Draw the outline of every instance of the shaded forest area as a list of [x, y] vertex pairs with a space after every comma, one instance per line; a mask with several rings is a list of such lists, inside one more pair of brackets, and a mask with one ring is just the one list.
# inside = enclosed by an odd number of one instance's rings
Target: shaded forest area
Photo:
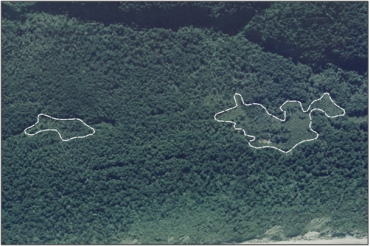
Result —
[[239, 3], [235, 2], [146, 2], [139, 3], [129, 2], [114, 2], [107, 4], [103, 2], [73, 2], [43, 3], [39, 2], [22, 8], [23, 5], [14, 7], [4, 5], [3, 15], [10, 19], [21, 18], [22, 14], [28, 12], [43, 12], [55, 15], [66, 15], [86, 22], [93, 21], [103, 23], [107, 26], [116, 23], [120, 23], [141, 29], [150, 28], [163, 28], [175, 31], [182, 27], [189, 26], [200, 28], [208, 28], [231, 35], [242, 33], [249, 40], [260, 45], [266, 51], [278, 54], [309, 66], [316, 72], [321, 72], [329, 62], [345, 70], [355, 70], [362, 74], [367, 73], [368, 63], [367, 56], [368, 50], [367, 37], [368, 23], [367, 18], [368, 6], [362, 2], [352, 2], [344, 3], [322, 2], [306, 3], [294, 2], [290, 3], [254, 2]]
[[[275, 226], [281, 226], [282, 234], [271, 236], [273, 240], [280, 240], [316, 230], [323, 235], [367, 235], [368, 155], [367, 2], [293, 3], [205, 3], [129, 3], [66, 3], [8, 3], [2, 2], [2, 243], [10, 244], [135, 243], [230, 243], [265, 237], [265, 232]], [[234, 130], [231, 125], [218, 123], [213, 118], [214, 114], [233, 105], [234, 92], [242, 94], [245, 102], [260, 102], [272, 113], [279, 115], [279, 106], [287, 100], [300, 100], [306, 107], [326, 91], [347, 113], [344, 117], [330, 119], [315, 111], [312, 128], [320, 134], [319, 140], [299, 145], [289, 156], [270, 149], [256, 150], [249, 147], [244, 136]], [[22, 133], [25, 128], [35, 123], [39, 112], [59, 118], [79, 118], [96, 129], [96, 135], [63, 143], [56, 133], [49, 132], [30, 137]], [[327, 218], [321, 227], [312, 229], [309, 223], [318, 218]]]

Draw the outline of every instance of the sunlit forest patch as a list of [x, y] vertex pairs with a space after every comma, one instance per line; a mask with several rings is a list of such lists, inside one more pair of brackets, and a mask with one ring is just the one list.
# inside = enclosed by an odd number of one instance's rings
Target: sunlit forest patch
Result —
[[301, 102], [294, 100], [289, 100], [280, 106], [281, 113], [283, 113], [283, 117], [278, 117], [271, 114], [268, 111], [263, 105], [256, 103], [245, 103], [241, 94], [236, 93], [234, 96], [235, 106], [224, 110], [215, 114], [214, 119], [219, 122], [223, 122], [232, 124], [235, 130], [242, 131], [245, 136], [252, 139], [248, 142], [250, 146], [257, 149], [264, 148], [271, 148], [276, 149], [284, 153], [288, 153], [301, 143], [312, 141], [317, 139], [319, 134], [311, 128], [312, 122], [312, 117], [311, 113], [314, 111], [320, 111], [330, 118], [340, 117], [345, 115], [345, 110], [337, 105], [331, 98], [329, 94], [325, 93], [318, 99], [314, 100], [307, 109], [303, 108]]
[[73, 118], [65, 119], [61, 119], [53, 117], [43, 114], [39, 114], [37, 117], [37, 122], [31, 126], [27, 127], [24, 131], [26, 135], [32, 136], [44, 132], [57, 132], [60, 138], [64, 141], [68, 141], [77, 138], [84, 138], [94, 134], [95, 133], [95, 129], [89, 126], [80, 119]]

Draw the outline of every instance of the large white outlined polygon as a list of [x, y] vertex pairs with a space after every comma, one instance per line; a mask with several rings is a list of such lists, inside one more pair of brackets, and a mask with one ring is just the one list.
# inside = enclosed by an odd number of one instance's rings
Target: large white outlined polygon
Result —
[[[38, 114], [36, 123], [28, 127], [24, 130], [24, 132], [26, 135], [33, 136], [37, 134], [42, 132], [53, 131], [57, 132], [62, 141], [69, 141], [73, 139], [80, 138], [85, 138], [94, 134], [95, 134], [95, 129], [86, 124], [85, 122], [78, 118], [73, 118], [63, 119], [57, 118], [41, 113], [42, 114]], [[79, 121], [92, 130], [93, 132], [89, 134], [82, 136], [78, 136], [67, 139], [63, 139], [61, 135], [57, 129], [48, 129], [37, 131], [36, 133], [30, 134], [32, 133], [27, 133], [27, 130], [33, 127], [39, 123], [39, 120], [40, 116], [44, 116], [50, 118], [54, 120], [65, 121], [70, 121], [75, 120]]]
[[[235, 106], [217, 113], [214, 115], [214, 119], [218, 122], [232, 123], [235, 130], [242, 130], [245, 136], [253, 138], [247, 142], [249, 146], [256, 149], [268, 148], [272, 148], [286, 154], [292, 151], [296, 147], [300, 144], [311, 141], [316, 140], [319, 136], [319, 134], [311, 128], [312, 120], [311, 113], [316, 110], [323, 112], [328, 118], [334, 118], [346, 115], [345, 114], [345, 109], [344, 109], [337, 105], [331, 97], [329, 93], [325, 92], [319, 99], [313, 100], [307, 109], [308, 110], [304, 110], [301, 102], [296, 100], [288, 100], [282, 104], [279, 108], [284, 114], [284, 118], [282, 119], [271, 114], [268, 111], [262, 104], [256, 103], [246, 104], [243, 99], [242, 95], [236, 92], [234, 95]], [[231, 121], [217, 120], [216, 116], [238, 107], [238, 103], [236, 99], [236, 95], [240, 97], [243, 105], [248, 106], [256, 105], [262, 107], [266, 112], [270, 116], [282, 122], [286, 122], [286, 111], [281, 108], [287, 103], [292, 102], [299, 103], [301, 110], [305, 113], [309, 111], [309, 120], [310, 118], [309, 128], [312, 132], [316, 134], [316, 137], [311, 139], [307, 139], [299, 142], [292, 147], [292, 148], [287, 151], [282, 150], [274, 146], [265, 146], [257, 147], [252, 145], [251, 142], [255, 141], [256, 137], [252, 135], [248, 135], [243, 128], [236, 128], [236, 122]], [[335, 106], [343, 111], [343, 113], [338, 115], [330, 116], [323, 110], [319, 108], [315, 108], [310, 110], [312, 104], [316, 102], [321, 100], [325, 95], [328, 95], [330, 100]]]

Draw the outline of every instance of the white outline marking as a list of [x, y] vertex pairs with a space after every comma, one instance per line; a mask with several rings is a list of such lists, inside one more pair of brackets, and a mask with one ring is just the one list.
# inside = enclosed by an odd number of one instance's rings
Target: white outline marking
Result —
[[[95, 129], [91, 127], [81, 120], [82, 119], [77, 118], [73, 118], [63, 119], [52, 117], [48, 115], [41, 113], [42, 114], [38, 114], [36, 123], [28, 127], [24, 130], [24, 132], [26, 135], [33, 136], [39, 133], [49, 131], [54, 131], [58, 133], [62, 141], [69, 141], [73, 139], [80, 138], [85, 138], [94, 134], [95, 134]], [[63, 139], [61, 135], [58, 130], [54, 129], [49, 129], [37, 131], [37, 132], [33, 134], [27, 133], [27, 130], [33, 127], [39, 123], [39, 120], [40, 116], [44, 116], [50, 118], [54, 120], [66, 121], [71, 120], [77, 120], [81, 122], [93, 131], [93, 133], [82, 136], [73, 137], [68, 139]]]
[[[250, 147], [257, 149], [268, 148], [272, 148], [284, 153], [287, 154], [292, 151], [295, 147], [302, 143], [315, 140], [318, 138], [319, 134], [311, 128], [312, 122], [312, 120], [311, 113], [316, 110], [323, 112], [328, 118], [334, 118], [342, 116], [346, 115], [345, 114], [345, 109], [344, 109], [337, 105], [334, 101], [330, 96], [330, 94], [326, 92], [320, 98], [313, 101], [311, 103], [307, 109], [308, 110], [304, 110], [301, 102], [296, 100], [288, 100], [282, 104], [279, 108], [284, 114], [284, 118], [282, 119], [279, 118], [269, 113], [267, 109], [261, 104], [257, 103], [245, 104], [243, 98], [241, 94], [237, 93], [233, 96], [236, 105], [233, 107], [222, 111], [217, 113], [214, 115], [214, 119], [219, 122], [221, 122], [232, 123], [235, 130], [242, 130], [244, 134], [244, 136], [247, 136], [253, 138], [248, 143]], [[251, 142], [255, 141], [256, 137], [257, 136], [247, 135], [243, 128], [237, 128], [235, 127], [237, 123], [231, 121], [227, 121], [219, 120], [215, 117], [218, 115], [238, 107], [238, 103], [235, 96], [238, 96], [236, 95], [240, 96], [242, 103], [246, 106], [256, 105], [261, 107], [265, 110], [267, 114], [282, 122], [286, 122], [286, 112], [282, 108], [286, 103], [291, 102], [296, 102], [300, 104], [301, 110], [305, 113], [309, 111], [310, 110], [309, 114], [310, 124], [309, 122], [309, 127], [312, 132], [316, 134], [316, 137], [312, 139], [303, 140], [295, 145], [289, 150], [288, 151], [284, 151], [280, 149], [273, 146], [268, 146], [256, 147], [252, 145], [251, 146]], [[342, 110], [343, 110], [343, 113], [338, 115], [333, 116], [329, 116], [325, 111], [319, 108], [315, 108], [311, 110], [310, 109], [311, 105], [315, 102], [320, 100], [326, 95], [328, 95], [332, 103], [337, 107]]]

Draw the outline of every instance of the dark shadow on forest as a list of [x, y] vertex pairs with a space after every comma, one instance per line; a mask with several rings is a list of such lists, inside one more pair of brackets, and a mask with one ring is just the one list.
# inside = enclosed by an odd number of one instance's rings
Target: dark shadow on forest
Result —
[[155, 2], [150, 3], [146, 2], [135, 3], [129, 2], [122, 3], [118, 2], [42, 2], [38, 2], [33, 5], [26, 8], [20, 12], [15, 11], [10, 7], [3, 4], [3, 15], [10, 19], [15, 19], [25, 12], [43, 12], [55, 15], [67, 15], [83, 21], [94, 21], [104, 23], [104, 25], [109, 25], [115, 23], [123, 23], [129, 26], [133, 26], [139, 29], [152, 28], [161, 28], [170, 29], [176, 31], [181, 27], [190, 26], [205, 28], [210, 28], [231, 35], [235, 35], [252, 19], [256, 12], [268, 7], [271, 3], [246, 3], [240, 4], [231, 3], [233, 6], [216, 2], [210, 3], [204, 3], [200, 2], [196, 3], [184, 2], [180, 3], [172, 2], [163, 3]]

